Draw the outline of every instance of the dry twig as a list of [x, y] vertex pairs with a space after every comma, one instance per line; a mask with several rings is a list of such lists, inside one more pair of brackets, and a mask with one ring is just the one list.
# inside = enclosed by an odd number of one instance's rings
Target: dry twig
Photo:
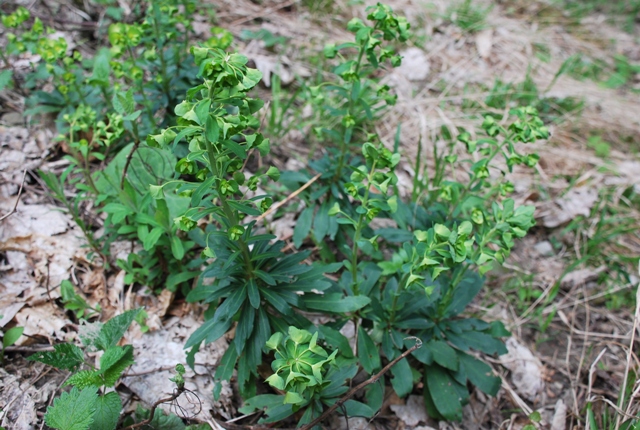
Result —
[[21, 183], [15, 203], [11, 211], [1, 217], [0, 216], [0, 221], [4, 220], [14, 213], [15, 213], [20, 200], [21, 195], [23, 190], [25, 180], [27, 172], [26, 168], [23, 173], [23, 175]]

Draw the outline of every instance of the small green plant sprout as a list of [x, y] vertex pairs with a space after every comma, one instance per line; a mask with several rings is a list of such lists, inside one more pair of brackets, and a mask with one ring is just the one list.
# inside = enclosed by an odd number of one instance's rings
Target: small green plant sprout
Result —
[[[24, 331], [24, 327], [16, 326], [5, 331], [4, 334], [1, 330], [0, 333], [2, 337], [2, 351], [0, 351], [0, 364], [4, 359], [4, 350], [8, 347], [14, 345], [22, 335]], [[2, 318], [1, 314], [0, 318]]]
[[[312, 335], [309, 331], [289, 327], [287, 335], [277, 332], [272, 335], [266, 344], [267, 349], [274, 352], [275, 358], [271, 365], [274, 372], [266, 381], [271, 387], [284, 394], [274, 395], [270, 394], [260, 395], [246, 400], [241, 412], [248, 413], [265, 408], [266, 417], [259, 422], [264, 423], [278, 422], [292, 415], [300, 410], [304, 411], [298, 423], [299, 427], [310, 422], [321, 415], [325, 407], [334, 404], [347, 390], [344, 379], [354, 377], [356, 368], [352, 361], [347, 363], [342, 357], [338, 357], [338, 350], [334, 350], [331, 354], [317, 344], [318, 338], [317, 332]], [[369, 409], [363, 404], [355, 401], [348, 405], [348, 412], [355, 412], [356, 407]]]
[[104, 323], [92, 323], [93, 330], [88, 331], [92, 334], [81, 338], [87, 351], [102, 351], [99, 367], [92, 366], [85, 358], [85, 351], [74, 344], [68, 343], [54, 345], [54, 351], [39, 352], [27, 358], [28, 360], [41, 362], [72, 373], [65, 384], [73, 386], [71, 391], [63, 393], [46, 409], [45, 422], [49, 427], [61, 430], [83, 430], [91, 428], [115, 429], [119, 421], [122, 404], [119, 395], [114, 391], [106, 391], [114, 386], [123, 373], [133, 362], [133, 347], [129, 345], [119, 346], [118, 343], [140, 311], [131, 310], [117, 316]]
[[179, 390], [183, 390], [185, 382], [184, 377], [185, 369], [184, 365], [178, 363], [175, 367], [176, 374], [174, 377], [170, 378], [170, 381], [174, 382]]
[[75, 313], [78, 319], [88, 319], [99, 314], [102, 311], [99, 304], [94, 308], [87, 303], [87, 302], [80, 294], [76, 293], [74, 286], [69, 280], [64, 280], [61, 282], [60, 289], [61, 299], [64, 305], [64, 308]]

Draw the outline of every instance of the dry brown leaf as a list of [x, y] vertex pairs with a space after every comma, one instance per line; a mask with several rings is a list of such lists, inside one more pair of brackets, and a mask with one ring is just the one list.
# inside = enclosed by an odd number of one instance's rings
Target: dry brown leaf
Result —
[[15, 321], [18, 326], [24, 327], [24, 335], [19, 338], [17, 344], [23, 344], [29, 341], [29, 336], [39, 336], [46, 337], [52, 344], [57, 341], [66, 341], [66, 334], [63, 328], [71, 323], [64, 314], [58, 307], [51, 304], [44, 304], [39, 306], [22, 308], [15, 316]]
[[565, 430], [566, 426], [567, 407], [564, 403], [562, 399], [559, 399], [556, 403], [555, 407], [555, 411], [552, 419], [551, 424], [550, 430]]
[[416, 395], [412, 395], [407, 398], [406, 404], [402, 405], [391, 405], [390, 407], [393, 412], [395, 412], [399, 419], [409, 426], [415, 426], [421, 422], [427, 422], [428, 418], [422, 397]]
[[561, 286], [564, 288], [569, 288], [573, 286], [579, 285], [583, 285], [589, 282], [596, 281], [600, 273], [606, 270], [606, 267], [602, 266], [598, 268], [588, 268], [575, 270], [571, 272], [564, 276], [561, 282]]
[[508, 353], [499, 357], [501, 364], [511, 371], [511, 378], [516, 391], [521, 395], [533, 402], [544, 387], [544, 382], [542, 376], [542, 365], [539, 359], [532, 353], [530, 349], [513, 338], [509, 338], [506, 342]]
[[598, 198], [598, 193], [597, 189], [585, 186], [581, 186], [572, 189], [562, 197], [554, 201], [555, 206], [541, 214], [544, 226], [550, 228], [554, 228], [572, 220], [579, 215], [588, 217], [593, 206]]
[[490, 57], [493, 45], [493, 29], [486, 29], [476, 34], [475, 40], [476, 48], [480, 56], [484, 59], [486, 59]]
[[430, 72], [430, 62], [428, 57], [424, 50], [416, 47], [411, 47], [399, 53], [402, 57], [402, 63], [395, 71], [410, 81], [422, 81], [426, 80]]

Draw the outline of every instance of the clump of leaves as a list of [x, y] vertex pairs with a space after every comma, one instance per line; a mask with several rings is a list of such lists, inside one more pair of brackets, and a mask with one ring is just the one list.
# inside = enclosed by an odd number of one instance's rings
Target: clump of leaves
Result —
[[[330, 354], [318, 344], [318, 331], [312, 335], [309, 331], [289, 327], [287, 335], [280, 332], [274, 333], [266, 344], [268, 350], [274, 351], [275, 357], [271, 365], [274, 374], [265, 380], [274, 388], [283, 394], [276, 395], [270, 394], [260, 395], [246, 400], [239, 412], [246, 413], [264, 409], [266, 417], [261, 419], [260, 423], [270, 423], [280, 421], [301, 410], [305, 411], [298, 421], [298, 426], [309, 423], [320, 415], [326, 406], [331, 406], [348, 390], [344, 380], [353, 377], [357, 369], [353, 359], [348, 360], [338, 355], [338, 349]], [[371, 412], [367, 406], [359, 402], [350, 400], [345, 405], [348, 416], [359, 415], [359, 409], [366, 409]]]
[[105, 390], [114, 386], [123, 373], [133, 362], [133, 347], [129, 345], [119, 346], [118, 343], [140, 311], [132, 310], [116, 316], [103, 324], [93, 323], [98, 332], [93, 336], [81, 338], [87, 351], [103, 351], [99, 367], [95, 367], [85, 360], [85, 351], [74, 344], [68, 343], [54, 345], [54, 351], [39, 352], [27, 358], [28, 360], [41, 362], [73, 373], [65, 384], [73, 386], [71, 390], [60, 395], [47, 410], [44, 422], [50, 427], [60, 430], [74, 429], [78, 430], [99, 427], [105, 429], [116, 429], [122, 405], [119, 395], [115, 391], [106, 392]]

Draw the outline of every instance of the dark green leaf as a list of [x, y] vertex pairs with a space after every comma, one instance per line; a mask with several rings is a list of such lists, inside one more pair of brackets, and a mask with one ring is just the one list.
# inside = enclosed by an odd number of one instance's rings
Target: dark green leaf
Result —
[[175, 235], [171, 235], [171, 248], [172, 254], [176, 260], [182, 260], [185, 254], [185, 250], [182, 241], [179, 236]]
[[372, 374], [381, 368], [380, 357], [377, 347], [366, 331], [365, 331], [361, 325], [358, 329], [358, 357], [363, 368], [370, 374]]
[[335, 330], [325, 325], [320, 325], [318, 328], [319, 332], [324, 336], [326, 342], [330, 345], [334, 347], [339, 350], [341, 355], [346, 358], [350, 358], [354, 356], [350, 345], [348, 339], [337, 330]]
[[123, 347], [112, 347], [106, 350], [101, 358], [100, 363], [101, 368], [100, 371], [102, 373], [104, 380], [104, 385], [108, 387], [114, 386], [126, 368], [133, 364], [134, 360], [133, 355], [133, 348], [130, 344]]
[[112, 346], [115, 346], [122, 337], [137, 316], [140, 310], [136, 309], [137, 310], [130, 310], [114, 317], [105, 323], [102, 327], [95, 341], [95, 345], [98, 349], [105, 350]]
[[235, 340], [230, 343], [217, 368], [215, 375], [216, 379], [221, 380], [229, 381], [233, 374], [237, 360], [238, 356], [237, 348], [235, 346]]
[[301, 213], [297, 221], [294, 229], [293, 238], [294, 245], [298, 248], [301, 246], [303, 241], [309, 234], [313, 217], [314, 207], [306, 207]]
[[427, 348], [432, 352], [435, 362], [446, 368], [454, 371], [458, 369], [459, 364], [457, 355], [454, 349], [445, 342], [443, 341], [432, 341], [422, 347]]
[[234, 340], [236, 345], [237, 353], [241, 354], [248, 339], [254, 329], [254, 325], [256, 310], [252, 307], [250, 303], [246, 302], [241, 309], [238, 323], [236, 327], [235, 338]]
[[378, 411], [382, 406], [384, 402], [384, 394], [385, 390], [384, 383], [384, 377], [373, 384], [369, 385], [365, 396], [369, 405], [374, 411]]
[[495, 396], [500, 388], [501, 382], [501, 378], [495, 375], [489, 365], [466, 354], [461, 352], [458, 353], [462, 365], [465, 369], [469, 380], [479, 389], [488, 395]]
[[475, 297], [483, 286], [483, 279], [473, 272], [464, 278], [456, 287], [454, 291], [452, 300], [445, 312], [445, 316], [452, 316], [460, 314]]
[[38, 352], [28, 357], [28, 360], [41, 362], [55, 367], [61, 369], [73, 371], [84, 362], [84, 355], [82, 350], [73, 344], [64, 343], [66, 344], [55, 344], [53, 352]]
[[50, 427], [60, 430], [87, 430], [94, 420], [94, 415], [96, 410], [97, 394], [97, 388], [88, 388], [81, 391], [75, 387], [69, 392], [62, 393], [58, 398], [54, 400], [53, 406], [49, 406], [45, 415], [45, 423]]
[[373, 417], [375, 411], [369, 406], [363, 403], [353, 400], [348, 400], [343, 404], [346, 409], [348, 417], [356, 417], [354, 416], [369, 418]]
[[96, 404], [96, 411], [94, 417], [94, 422], [91, 426], [91, 430], [114, 430], [117, 425], [122, 407], [121, 400], [117, 392], [110, 392], [102, 396], [98, 396]]
[[259, 288], [260, 292], [262, 297], [263, 297], [273, 306], [281, 313], [285, 315], [291, 315], [292, 311], [291, 307], [281, 295], [267, 288]]
[[318, 310], [335, 313], [342, 313], [353, 312], [363, 308], [371, 302], [371, 299], [365, 296], [349, 296], [345, 297], [340, 293], [329, 293], [322, 295], [311, 295], [304, 297], [304, 302], [309, 309]]
[[247, 294], [252, 307], [258, 309], [260, 305], [261, 300], [259, 290], [256, 283], [255, 279], [250, 279], [247, 285]]
[[205, 136], [209, 142], [213, 143], [217, 142], [220, 136], [220, 129], [217, 120], [212, 116], [208, 116], [206, 120], [205, 127]]
[[391, 368], [392, 375], [391, 384], [397, 395], [401, 398], [411, 393], [413, 389], [413, 377], [411, 369], [406, 358], [404, 358]]
[[232, 322], [230, 319], [224, 320], [220, 320], [215, 318], [215, 317], [204, 322], [188, 339], [184, 347], [186, 349], [191, 347], [204, 341], [207, 343], [213, 342], [226, 333]]
[[449, 374], [447, 370], [437, 365], [425, 366], [425, 388], [428, 388], [431, 395], [431, 399], [437, 410], [446, 420], [457, 421], [462, 418], [462, 408], [461, 399], [457, 390], [453, 385], [459, 385]]

